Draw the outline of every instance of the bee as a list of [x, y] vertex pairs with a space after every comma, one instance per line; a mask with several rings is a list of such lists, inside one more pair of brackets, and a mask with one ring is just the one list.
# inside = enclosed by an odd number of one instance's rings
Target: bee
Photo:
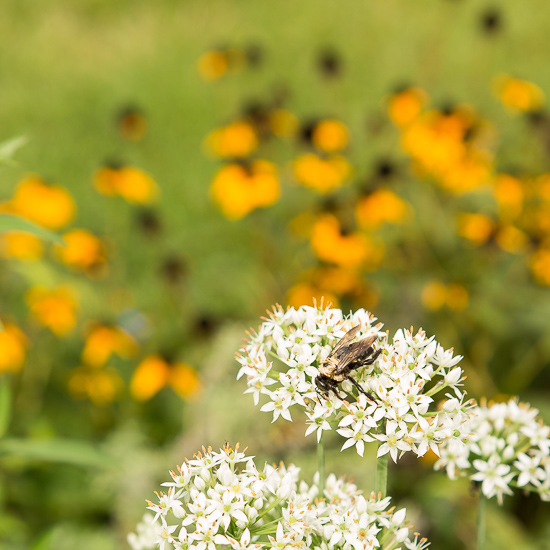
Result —
[[339, 393], [339, 384], [345, 380], [349, 381], [363, 394], [371, 401], [377, 402], [375, 398], [362, 387], [350, 374], [356, 369], [373, 364], [381, 352], [381, 348], [375, 351], [373, 345], [379, 335], [373, 335], [367, 338], [351, 343], [362, 326], [359, 324], [350, 329], [336, 344], [326, 359], [319, 367], [319, 373], [315, 379], [317, 393], [326, 393], [332, 391], [338, 398], [342, 399]]

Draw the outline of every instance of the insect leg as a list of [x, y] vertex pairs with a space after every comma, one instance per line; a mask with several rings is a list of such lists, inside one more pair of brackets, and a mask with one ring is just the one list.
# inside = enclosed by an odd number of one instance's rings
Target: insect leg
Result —
[[358, 382], [352, 377], [348, 375], [346, 378], [348, 380], [359, 390], [359, 392], [363, 393], [367, 398], [375, 403], [379, 403], [378, 402], [372, 395], [362, 388]]
[[361, 366], [367, 366], [373, 364], [381, 353], [382, 349], [378, 349], [370, 358], [361, 364]]

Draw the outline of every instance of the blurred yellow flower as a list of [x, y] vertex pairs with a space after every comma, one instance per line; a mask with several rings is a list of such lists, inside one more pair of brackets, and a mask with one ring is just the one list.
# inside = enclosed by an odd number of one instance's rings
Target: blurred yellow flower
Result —
[[317, 257], [321, 260], [344, 267], [353, 268], [376, 269], [383, 256], [383, 248], [379, 245], [375, 245], [367, 235], [359, 232], [344, 233], [336, 217], [330, 214], [324, 214], [318, 219], [313, 228], [311, 238], [311, 245]]
[[145, 204], [151, 202], [155, 197], [158, 192], [158, 187], [154, 180], [144, 172], [134, 167], [122, 167], [118, 168], [105, 166], [97, 170], [94, 175], [94, 183], [97, 190], [102, 194], [110, 196], [119, 195], [129, 202]]
[[26, 348], [27, 340], [24, 334], [16, 325], [7, 322], [3, 322], [0, 328], [0, 374], [6, 372], [19, 372], [22, 368], [24, 364], [26, 356]]
[[318, 288], [310, 282], [299, 282], [290, 288], [287, 293], [287, 304], [292, 307], [298, 308], [303, 305], [313, 306], [324, 301], [324, 303], [330, 303], [335, 307], [339, 307], [339, 300], [335, 295]]
[[351, 167], [348, 161], [343, 157], [339, 155], [333, 155], [327, 158], [323, 158], [312, 153], [308, 153], [301, 156], [293, 162], [293, 169], [295, 177], [299, 183], [307, 187], [312, 188], [322, 193], [326, 193], [340, 187], [343, 183], [351, 174]]
[[122, 136], [130, 141], [140, 141], [147, 134], [147, 122], [143, 114], [139, 110], [132, 107], [129, 107], [120, 112], [117, 122], [119, 131]]
[[273, 134], [280, 138], [285, 138], [294, 136], [298, 130], [299, 122], [297, 118], [294, 114], [287, 110], [279, 108], [274, 110], [270, 113], [269, 120], [271, 130]]
[[48, 229], [58, 229], [66, 225], [74, 218], [76, 207], [74, 200], [67, 190], [60, 186], [46, 184], [39, 176], [31, 175], [22, 180], [16, 188], [14, 196], [5, 206], [5, 210], [28, 219]]
[[5, 258], [13, 258], [21, 260], [35, 260], [41, 257], [43, 253], [43, 245], [39, 238], [29, 234], [21, 232], [11, 232], [0, 236], [0, 254]]
[[150, 399], [166, 386], [170, 385], [178, 395], [186, 400], [194, 400], [200, 395], [202, 388], [197, 372], [190, 366], [184, 363], [178, 362], [171, 364], [161, 357], [156, 355], [152, 355], [147, 357], [139, 364], [135, 370], [130, 383], [130, 392], [133, 398], [138, 401], [145, 401]]
[[422, 174], [433, 178], [440, 185], [451, 192], [462, 193], [469, 191], [489, 182], [492, 169], [492, 157], [488, 150], [484, 150], [481, 136], [477, 141], [470, 136], [477, 122], [472, 109], [467, 106], [460, 106], [450, 112], [430, 111], [424, 113], [402, 131], [402, 148], [415, 160], [417, 169]]
[[168, 382], [170, 374], [170, 368], [167, 362], [159, 356], [153, 355], [145, 358], [136, 368], [133, 374], [130, 384], [130, 393], [135, 400], [140, 401], [144, 401], [148, 400], [158, 393]]
[[458, 283], [450, 283], [447, 288], [446, 302], [448, 307], [453, 310], [458, 311], [464, 310], [467, 306], [469, 301], [469, 294], [467, 289], [462, 285]]
[[530, 260], [530, 266], [534, 277], [537, 283], [546, 286], [550, 286], [550, 246], [542, 246], [533, 254]]
[[440, 281], [435, 280], [426, 284], [423, 289], [421, 297], [422, 303], [425, 308], [431, 310], [440, 310], [445, 304], [447, 290], [445, 285]]
[[499, 227], [495, 234], [495, 240], [502, 249], [510, 253], [519, 253], [524, 252], [529, 243], [529, 238], [524, 232], [509, 224], [507, 224]]
[[396, 93], [391, 96], [388, 102], [388, 114], [393, 123], [399, 127], [404, 127], [413, 122], [420, 114], [424, 105], [427, 100], [427, 96], [425, 92], [418, 88], [412, 87]]
[[216, 156], [222, 158], [243, 158], [248, 156], [258, 147], [258, 138], [254, 127], [246, 121], [240, 120], [215, 130], [208, 135], [206, 142], [208, 149]]
[[136, 341], [131, 335], [121, 328], [116, 326], [100, 325], [96, 325], [88, 332], [82, 356], [82, 360], [85, 365], [96, 367], [105, 365], [114, 352], [121, 357], [126, 359], [132, 356], [137, 352], [138, 346]]
[[278, 200], [280, 193], [280, 189], [276, 166], [269, 162], [262, 160], [255, 160], [245, 165], [234, 163], [228, 164], [220, 168], [216, 174], [212, 183], [210, 191], [213, 199], [226, 217], [231, 220], [239, 220], [256, 208], [270, 206]]
[[171, 367], [169, 379], [169, 384], [180, 397], [187, 401], [193, 401], [199, 398], [202, 391], [202, 386], [196, 370], [187, 364], [179, 362], [175, 362]]
[[52, 332], [58, 336], [63, 336], [73, 329], [76, 323], [76, 316], [77, 304], [72, 294], [67, 288], [59, 287], [53, 290], [49, 290], [42, 287], [34, 286], [26, 294], [26, 300], [34, 317], [43, 325], [49, 328]]
[[433, 280], [426, 284], [422, 292], [421, 299], [423, 306], [429, 310], [439, 310], [446, 306], [451, 309], [457, 311], [461, 311], [467, 307], [469, 300], [469, 294], [466, 288], [462, 285], [458, 283], [450, 283], [447, 285], [437, 280]]
[[207, 81], [212, 81], [221, 78], [227, 71], [229, 67], [229, 60], [224, 51], [217, 50], [206, 51], [199, 59], [198, 64], [198, 71], [200, 76]]
[[405, 220], [408, 213], [409, 207], [407, 203], [397, 195], [388, 189], [377, 189], [371, 193], [360, 198], [356, 205], [355, 214], [358, 225], [363, 229], [367, 230], [371, 230], [375, 229], [386, 222], [393, 223], [401, 223]]
[[104, 245], [100, 239], [88, 231], [83, 229], [74, 229], [63, 235], [66, 246], [57, 245], [55, 250], [57, 255], [62, 262], [74, 268], [86, 271], [96, 268], [105, 262], [105, 249]]
[[524, 194], [524, 187], [522, 181], [510, 175], [504, 174], [498, 174], [494, 180], [494, 191], [495, 197], [499, 206], [499, 210], [500, 218], [505, 220], [516, 219], [521, 213], [523, 208]]
[[545, 97], [543, 91], [536, 85], [526, 80], [517, 79], [505, 74], [497, 77], [494, 81], [494, 90], [496, 95], [504, 105], [511, 111], [531, 111], [539, 109], [545, 103]]
[[496, 225], [492, 219], [482, 214], [460, 213], [457, 222], [457, 230], [459, 235], [469, 240], [478, 247], [486, 242], [487, 242], [492, 235]]
[[124, 382], [116, 370], [110, 367], [106, 367], [98, 369], [86, 366], [82, 366], [73, 370], [70, 375], [68, 383], [69, 392], [77, 399], [88, 399], [97, 406], [105, 406], [116, 400], [124, 390]]
[[314, 146], [323, 151], [329, 153], [334, 153], [342, 150], [349, 144], [349, 133], [347, 127], [340, 121], [333, 119], [326, 119], [317, 123], [313, 129], [311, 140]]

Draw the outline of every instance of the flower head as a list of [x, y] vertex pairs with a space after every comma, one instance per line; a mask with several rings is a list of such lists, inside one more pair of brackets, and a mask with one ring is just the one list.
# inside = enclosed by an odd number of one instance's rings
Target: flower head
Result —
[[435, 470], [444, 468], [451, 479], [467, 475], [472, 480], [480, 483], [483, 494], [489, 498], [496, 496], [500, 505], [505, 494], [512, 494], [512, 486], [538, 493], [542, 500], [550, 501], [550, 428], [537, 419], [538, 410], [512, 399], [505, 403], [482, 404], [471, 409], [469, 418], [465, 423], [465, 428], [471, 433], [464, 445], [458, 446], [451, 440], [446, 440], [440, 447], [440, 458], [435, 464]]
[[363, 496], [356, 486], [331, 474], [327, 479], [323, 497], [319, 499], [318, 485], [310, 486], [299, 478], [299, 468], [282, 464], [277, 468], [267, 465], [261, 471], [245, 453], [226, 445], [219, 453], [206, 448], [191, 460], [187, 460], [171, 475], [172, 481], [163, 484], [169, 490], [157, 494], [156, 502], [148, 501], [148, 508], [154, 515], [148, 514], [128, 538], [133, 550], [148, 550], [153, 548], [211, 550], [224, 546], [236, 550], [264, 550], [307, 547], [317, 550], [366, 550], [379, 547], [387, 540], [402, 544], [409, 548], [422, 548], [415, 539], [409, 539], [404, 509], [389, 508], [391, 498], [379, 499], [373, 494], [368, 497]]
[[[263, 395], [268, 401], [261, 405], [261, 411], [273, 413], [273, 421], [281, 417], [290, 421], [293, 409], [304, 409], [308, 420], [307, 434], [316, 433], [319, 439], [323, 430], [334, 429], [346, 439], [342, 449], [354, 446], [359, 454], [363, 455], [365, 443], [379, 441], [379, 455], [389, 452], [393, 459], [410, 450], [421, 457], [428, 449], [435, 450], [444, 439], [460, 441], [468, 435], [459, 422], [467, 418], [468, 405], [461, 390], [462, 369], [457, 365], [461, 357], [455, 356], [422, 331], [398, 330], [391, 341], [373, 316], [362, 309], [345, 316], [340, 309], [304, 306], [285, 310], [278, 305], [255, 333], [251, 332], [248, 340], [237, 356], [240, 367], [238, 378], [247, 377], [248, 393], [253, 392], [257, 404]], [[337, 343], [352, 327], [360, 327], [353, 341], [375, 336], [374, 349], [368, 357], [375, 358], [374, 362], [361, 368], [361, 362], [351, 372], [354, 377], [339, 381], [334, 391], [322, 391], [316, 381], [319, 370]], [[447, 406], [437, 413], [433, 410], [434, 396], [444, 390], [448, 392]]]

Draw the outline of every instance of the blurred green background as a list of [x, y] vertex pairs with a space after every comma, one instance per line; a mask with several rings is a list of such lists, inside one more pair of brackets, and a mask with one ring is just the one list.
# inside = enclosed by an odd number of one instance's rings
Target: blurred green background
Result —
[[[312, 220], [328, 213], [339, 219], [343, 247], [350, 232], [362, 231], [385, 249], [382, 257], [367, 269], [351, 270], [360, 283], [352, 292], [329, 289], [343, 309], [370, 308], [391, 333], [401, 327], [419, 326], [465, 357], [466, 389], [474, 398], [516, 395], [540, 409], [542, 419], [550, 423], [550, 320], [549, 278], [534, 273], [534, 259], [549, 273], [548, 193], [542, 179], [550, 169], [550, 123], [541, 97], [550, 93], [548, 61], [550, 10], [546, 1], [437, 0], [366, 2], [307, 0], [296, 2], [133, 0], [3, 0], [0, 10], [0, 142], [23, 135], [29, 139], [0, 174], [0, 201], [10, 201], [22, 179], [32, 174], [68, 190], [76, 205], [76, 216], [60, 232], [82, 227], [102, 240], [106, 256], [99, 271], [66, 267], [47, 244], [41, 257], [25, 261], [6, 253], [0, 263], [0, 318], [23, 332], [26, 360], [18, 372], [2, 375], [12, 397], [7, 443], [0, 447], [0, 549], [126, 549], [125, 536], [141, 517], [145, 502], [171, 467], [203, 446], [239, 441], [262, 461], [293, 460], [310, 477], [315, 469], [314, 439], [304, 439], [304, 421], [272, 424], [242, 391], [233, 357], [245, 333], [273, 303], [288, 304], [297, 284], [318, 285], [311, 270], [350, 267], [320, 256], [309, 241]], [[413, 88], [424, 91], [423, 110], [451, 116], [466, 106], [471, 119], [459, 142], [490, 152], [489, 176], [472, 190], [448, 190], [402, 143], [406, 128], [393, 124], [387, 108], [399, 92]], [[450, 482], [441, 474], [432, 474], [429, 460], [406, 459], [390, 470], [389, 492], [415, 519], [415, 528], [432, 541], [432, 548], [474, 548], [475, 535], [474, 501], [465, 482]], [[253, 157], [267, 160], [278, 166], [280, 199], [237, 220], [227, 220], [211, 196], [210, 185], [224, 163], [204, 142], [212, 131], [238, 120], [248, 122], [259, 136], [259, 147], [236, 163], [249, 171]], [[353, 169], [346, 181], [325, 194], [298, 184], [291, 162], [314, 148], [307, 128], [322, 119], [336, 119], [346, 126], [350, 145], [341, 153]], [[489, 547], [550, 548], [549, 505], [519, 494], [489, 511]], [[94, 323], [122, 328], [132, 341], [133, 352], [108, 359], [112, 398], [98, 399], [70, 388]], [[30, 313], [29, 288], [71, 288], [77, 304], [75, 327], [56, 336]], [[134, 203], [99, 193], [93, 177], [104, 166], [132, 166], [149, 175], [158, 187], [157, 198]], [[413, 214], [405, 224], [388, 223], [366, 230], [352, 215], [359, 199], [383, 188], [403, 199]], [[161, 355], [170, 373], [183, 363], [203, 390], [177, 392], [178, 378], [168, 376], [154, 396], [139, 398], [129, 389], [144, 358]], [[341, 454], [338, 436], [328, 440], [327, 471], [350, 475], [368, 493], [374, 480], [374, 451], [362, 461], [351, 449]], [[494, 80], [502, 73], [535, 84], [539, 98], [523, 109], [509, 107]], [[504, 216], [495, 181], [500, 173], [516, 178], [524, 197], [514, 218]], [[490, 236], [473, 243], [456, 227], [462, 213], [482, 214], [495, 226]], [[285, 138], [264, 138], [262, 125], [275, 109], [283, 110], [298, 127]], [[229, 70], [210, 80], [198, 68], [208, 52], [219, 55]], [[511, 226], [521, 233], [521, 245], [506, 251], [497, 231]], [[440, 297], [450, 285], [458, 285], [460, 301]]]

